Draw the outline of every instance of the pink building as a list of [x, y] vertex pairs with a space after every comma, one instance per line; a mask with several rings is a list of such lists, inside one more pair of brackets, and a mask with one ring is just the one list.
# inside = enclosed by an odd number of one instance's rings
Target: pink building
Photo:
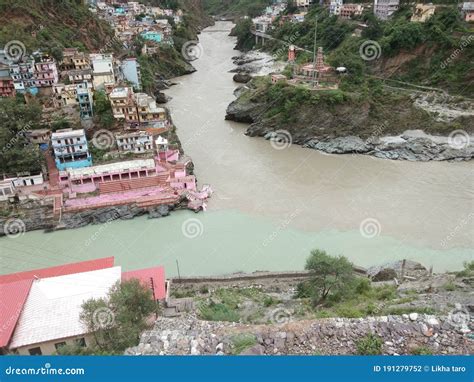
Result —
[[55, 60], [48, 57], [42, 57], [39, 61], [34, 63], [34, 75], [33, 86], [40, 87], [50, 87], [59, 82], [59, 77], [57, 67]]

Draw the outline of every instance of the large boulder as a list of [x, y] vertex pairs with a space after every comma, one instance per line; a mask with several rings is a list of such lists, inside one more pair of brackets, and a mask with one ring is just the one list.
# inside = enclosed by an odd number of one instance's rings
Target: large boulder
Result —
[[246, 73], [238, 73], [233, 76], [233, 81], [239, 83], [245, 83], [249, 82], [252, 78], [250, 74]]

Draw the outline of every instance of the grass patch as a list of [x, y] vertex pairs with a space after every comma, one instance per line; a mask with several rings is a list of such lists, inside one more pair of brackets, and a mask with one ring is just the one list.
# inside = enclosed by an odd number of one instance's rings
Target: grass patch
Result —
[[357, 350], [357, 354], [362, 355], [378, 355], [382, 354], [382, 348], [383, 342], [381, 338], [371, 333], [370, 333], [356, 342]]
[[232, 354], [235, 355], [239, 355], [245, 350], [257, 344], [257, 342], [256, 337], [252, 334], [240, 334], [231, 338], [232, 346]]
[[202, 319], [210, 321], [220, 321], [239, 322], [240, 317], [237, 311], [227, 305], [220, 303], [216, 303], [212, 302], [207, 305], [201, 306], [199, 310], [200, 316]]
[[412, 350], [411, 353], [413, 355], [433, 355], [433, 351], [429, 348], [425, 346], [421, 346]]

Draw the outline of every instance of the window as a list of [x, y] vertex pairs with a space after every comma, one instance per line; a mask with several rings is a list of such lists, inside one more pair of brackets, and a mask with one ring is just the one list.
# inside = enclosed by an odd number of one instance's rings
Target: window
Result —
[[42, 355], [42, 352], [40, 347], [34, 347], [36, 348], [32, 348], [28, 350], [30, 355]]
[[75, 340], [77, 346], [83, 347], [87, 347], [86, 346], [85, 338], [81, 337], [83, 338], [79, 338]]
[[56, 343], [55, 346], [56, 350], [58, 350], [62, 347], [66, 345], [66, 342], [63, 341], [63, 342]]

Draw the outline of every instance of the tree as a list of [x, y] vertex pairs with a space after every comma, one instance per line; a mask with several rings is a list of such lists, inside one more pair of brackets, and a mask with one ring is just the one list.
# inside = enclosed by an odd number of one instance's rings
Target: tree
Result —
[[[148, 327], [147, 320], [152, 313], [156, 311], [156, 305], [153, 300], [151, 290], [143, 285], [136, 278], [128, 281], [119, 282], [111, 288], [106, 298], [94, 299], [87, 300], [82, 306], [82, 311], [80, 317], [81, 322], [87, 327], [89, 332], [93, 333], [96, 344], [92, 351], [93, 353], [108, 354], [121, 354], [126, 348], [137, 345], [142, 331]], [[72, 349], [67, 349], [69, 355]]]
[[114, 119], [110, 102], [105, 92], [103, 91], [97, 91], [94, 95], [94, 110], [101, 127], [110, 128], [114, 125]]
[[310, 279], [299, 286], [298, 291], [301, 296], [304, 290], [308, 297], [312, 298], [314, 305], [319, 305], [325, 302], [330, 295], [335, 295], [343, 293], [354, 284], [355, 277], [353, 273], [353, 265], [344, 256], [335, 257], [328, 255], [324, 250], [313, 250], [306, 262], [305, 269], [310, 271]]
[[26, 104], [19, 98], [5, 98], [0, 100], [0, 173], [13, 174], [26, 171], [33, 172], [41, 171], [42, 156], [37, 145], [31, 145], [26, 137], [26, 132], [30, 130], [41, 128], [41, 107], [35, 103]]

